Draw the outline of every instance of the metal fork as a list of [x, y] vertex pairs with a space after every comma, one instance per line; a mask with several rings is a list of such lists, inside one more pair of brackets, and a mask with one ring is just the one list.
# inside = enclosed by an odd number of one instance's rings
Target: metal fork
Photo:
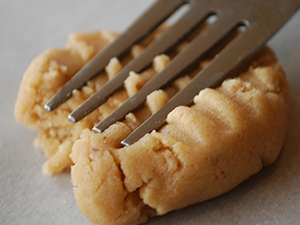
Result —
[[173, 59], [165, 68], [145, 84], [140, 90], [117, 109], [92, 129], [97, 132], [101, 132], [115, 122], [124, 119], [125, 115], [141, 106], [145, 101], [146, 96], [155, 90], [164, 86], [182, 74], [192, 65], [197, 62], [220, 45], [226, 39], [240, 28], [245, 28], [219, 52], [215, 56], [208, 65], [202, 70], [180, 91], [159, 110], [128, 136], [121, 144], [126, 146], [131, 144], [152, 130], [161, 127], [165, 120], [168, 113], [179, 105], [190, 105], [194, 96], [198, 94], [201, 89], [208, 87], [217, 87], [226, 77], [236, 75], [251, 58], [293, 14], [299, 8], [300, 0], [180, 0], [158, 0], [128, 28], [102, 50], [91, 60], [55, 95], [44, 105], [47, 111], [53, 110], [71, 97], [73, 89], [80, 89], [86, 82], [102, 71], [112, 57], [122, 58], [134, 44], [138, 43], [162, 23], [183, 5], [188, 4], [189, 10], [172, 26], [152, 42], [147, 47], [140, 55], [129, 63], [112, 79], [108, 81], [105, 85], [74, 111], [69, 115], [68, 119], [73, 122], [77, 122], [101, 105], [114, 93], [124, 87], [123, 83], [130, 71], [140, 72], [151, 65], [152, 60], [155, 56], [169, 51], [198, 27], [207, 21], [209, 17], [213, 15], [217, 17], [216, 21], [208, 26], [201, 32], [179, 53]]

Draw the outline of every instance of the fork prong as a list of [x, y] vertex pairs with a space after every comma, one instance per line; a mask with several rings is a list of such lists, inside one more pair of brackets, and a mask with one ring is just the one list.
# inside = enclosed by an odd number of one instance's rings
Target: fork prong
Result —
[[225, 15], [219, 15], [219, 20], [209, 26], [201, 33], [184, 49], [166, 66], [166, 68], [159, 73], [146, 83], [137, 93], [127, 100], [119, 107], [92, 129], [98, 133], [104, 130], [117, 121], [122, 120], [126, 114], [138, 108], [145, 100], [148, 94], [160, 88], [181, 74], [190, 66], [208, 53], [210, 49], [217, 45], [222, 39], [230, 34], [231, 30], [235, 28], [238, 21], [233, 19], [233, 17]]
[[126, 30], [122, 33], [113, 41], [105, 47], [92, 59], [80, 70], [77, 73], [72, 79], [68, 81], [66, 85], [47, 102], [44, 107], [48, 111], [52, 111], [67, 100], [72, 97], [72, 92], [74, 89], [78, 89], [82, 87], [85, 82], [101, 72], [108, 63], [111, 58], [116, 57], [121, 57], [129, 50], [131, 46], [140, 41], [157, 27], [168, 17], [172, 14], [181, 6], [185, 3], [185, 0], [158, 0], [143, 14]]
[[105, 103], [108, 98], [115, 92], [123, 87], [123, 81], [127, 78], [130, 71], [134, 71], [138, 73], [151, 64], [154, 57], [162, 53], [167, 52], [181, 40], [193, 31], [196, 26], [204, 22], [213, 12], [209, 12], [209, 10], [204, 10], [200, 11], [194, 7], [188, 11], [170, 28], [163, 33], [146, 48], [138, 57], [134, 59], [125, 66], [113, 79], [109, 81], [101, 88], [87, 100], [70, 114], [68, 118], [70, 121], [75, 122], [79, 121], [98, 107]]

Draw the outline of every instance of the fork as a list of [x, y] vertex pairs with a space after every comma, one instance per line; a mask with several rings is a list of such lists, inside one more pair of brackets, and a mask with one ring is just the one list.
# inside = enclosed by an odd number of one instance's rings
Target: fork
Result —
[[165, 86], [183, 73], [194, 64], [198, 62], [219, 46], [232, 35], [238, 31], [238, 35], [230, 40], [214, 57], [206, 67], [195, 75], [193, 79], [161, 108], [120, 143], [124, 146], [129, 146], [151, 130], [158, 129], [163, 125], [169, 112], [179, 105], [191, 105], [193, 98], [201, 90], [207, 87], [216, 87], [227, 77], [237, 75], [249, 62], [255, 53], [266, 43], [293, 14], [299, 8], [300, 0], [270, 0], [264, 1], [254, 0], [158, 0], [139, 17], [136, 21], [104, 48], [92, 59], [59, 91], [43, 107], [50, 112], [72, 97], [72, 90], [81, 88], [87, 81], [103, 71], [111, 58], [115, 57], [120, 58], [126, 54], [133, 45], [138, 43], [142, 40], [185, 4], [190, 8], [167, 30], [149, 44], [141, 54], [130, 62], [113, 78], [68, 116], [69, 120], [74, 123], [82, 119], [102, 104], [114, 93], [123, 88], [124, 82], [130, 71], [139, 73], [151, 65], [152, 59], [157, 55], [171, 51], [181, 41], [194, 31], [198, 27], [207, 22], [210, 17], [215, 16], [216, 20], [203, 29], [182, 51], [177, 54], [165, 68], [151, 79], [134, 95], [127, 100], [118, 108], [93, 128], [94, 132], [101, 132], [112, 124], [125, 118], [125, 115], [137, 109], [144, 104], [146, 96], [152, 92]]

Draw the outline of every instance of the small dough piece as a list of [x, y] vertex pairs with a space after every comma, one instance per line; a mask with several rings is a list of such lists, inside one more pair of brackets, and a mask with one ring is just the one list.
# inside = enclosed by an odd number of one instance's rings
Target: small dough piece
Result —
[[118, 59], [115, 57], [111, 59], [109, 63], [105, 68], [105, 70], [108, 75], [109, 80], [111, 79], [118, 73], [122, 70], [122, 66]]
[[154, 69], [157, 73], [162, 71], [170, 61], [170, 57], [164, 54], [156, 56], [153, 60], [154, 68]]
[[145, 82], [144, 78], [140, 75], [132, 71], [129, 74], [129, 75], [125, 81], [124, 82], [124, 87], [126, 90], [129, 96], [130, 97], [134, 95], [145, 83]]
[[153, 115], [156, 111], [157, 111], [168, 102], [169, 98], [167, 93], [162, 90], [156, 90], [149, 94], [146, 99], [146, 105], [150, 110]]

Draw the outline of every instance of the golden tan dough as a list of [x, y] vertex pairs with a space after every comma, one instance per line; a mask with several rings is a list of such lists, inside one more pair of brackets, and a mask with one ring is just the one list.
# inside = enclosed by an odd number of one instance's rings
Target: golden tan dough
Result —
[[266, 47], [259, 55], [248, 71], [236, 78], [227, 80], [216, 90], [207, 88], [199, 93], [194, 99], [195, 105], [191, 107], [180, 106], [170, 113], [167, 120], [168, 124], [159, 131], [148, 134], [132, 145], [121, 149], [118, 143], [132, 131], [126, 124], [118, 122], [99, 135], [85, 129], [78, 141], [73, 145], [72, 158], [75, 164], [72, 169], [72, 181], [75, 186], [75, 197], [82, 212], [90, 221], [96, 224], [136, 224], [147, 221], [147, 217], [164, 214], [170, 211], [216, 197], [230, 190], [263, 168], [276, 160], [284, 143], [287, 128], [289, 109], [289, 98], [288, 85], [283, 71], [277, 63], [274, 54]]
[[[131, 54], [121, 61], [113, 59], [101, 75], [88, 82], [86, 86], [73, 92], [73, 98], [51, 113], [45, 112], [43, 106], [57, 90], [61, 88], [73, 75], [105, 45], [116, 35], [108, 31], [86, 33], [74, 33], [70, 35], [66, 49], [51, 49], [41, 54], [30, 64], [23, 77], [15, 107], [15, 118], [30, 129], [37, 129], [39, 133], [34, 145], [43, 150], [48, 159], [43, 167], [43, 172], [50, 175], [72, 167], [71, 175], [76, 201], [83, 214], [94, 224], [138, 224], [146, 221], [150, 217], [163, 214], [223, 194], [276, 160], [285, 140], [289, 109], [289, 97], [287, 81], [281, 67], [277, 64], [275, 54], [266, 47], [257, 55], [257, 59], [247, 71], [236, 78], [227, 80], [217, 89], [204, 89], [194, 99], [195, 104], [191, 107], [180, 106], [168, 115], [167, 124], [159, 131], [148, 134], [130, 147], [120, 148], [120, 141], [148, 117], [162, 106], [171, 96], [188, 83], [191, 78], [187, 75], [178, 79], [168, 89], [155, 91], [148, 96], [145, 107], [134, 113], [129, 113], [124, 121], [116, 123], [99, 135], [89, 130], [122, 103], [168, 63], [170, 59], [167, 55], [157, 56], [150, 68], [140, 74], [132, 72], [125, 82], [125, 89], [116, 93], [102, 106], [83, 120], [75, 125], [67, 121], [67, 115], [90, 96], [117, 73], [132, 57], [136, 57], [153, 38], [150, 38], [140, 45], [134, 46], [131, 50]], [[204, 66], [209, 62], [205, 61], [199, 67]]]

